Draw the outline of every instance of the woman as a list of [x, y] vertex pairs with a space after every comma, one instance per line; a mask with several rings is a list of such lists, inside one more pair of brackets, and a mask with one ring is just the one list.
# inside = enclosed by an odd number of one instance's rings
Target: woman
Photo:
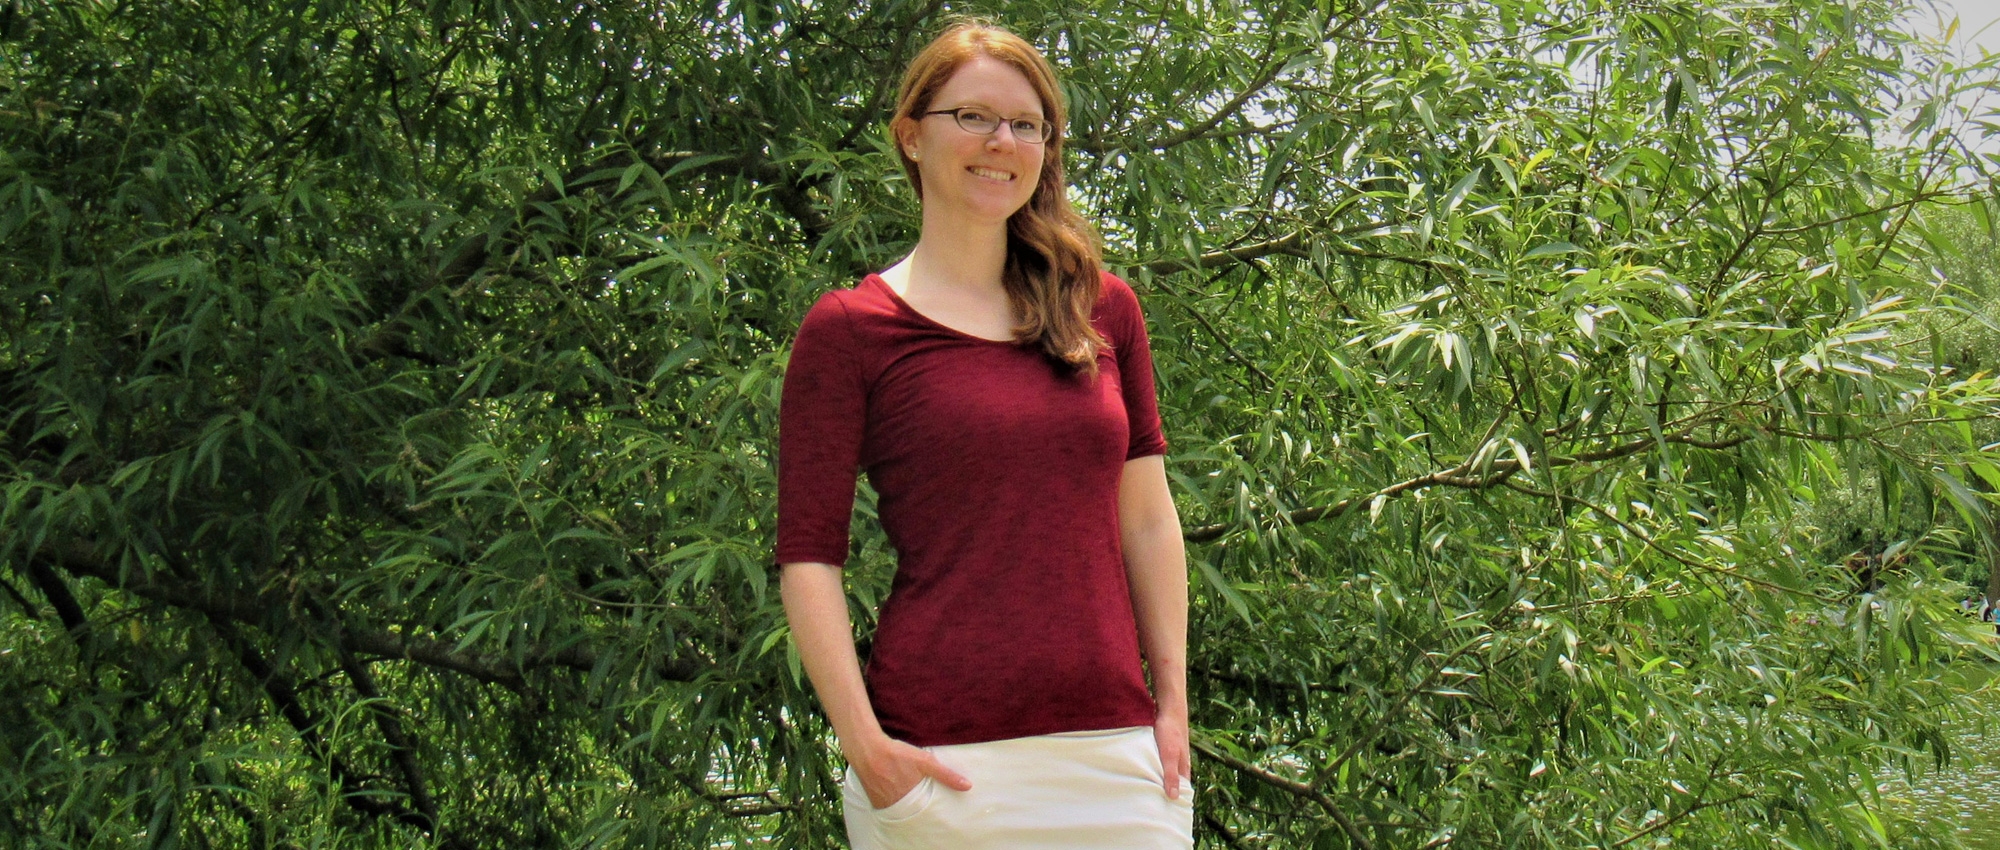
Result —
[[[851, 288], [823, 294], [802, 322], [785, 381], [780, 424], [778, 562], [784, 603], [803, 662], [847, 759], [844, 816], [855, 848], [1185, 848], [1193, 845], [1185, 665], [1186, 571], [1179, 524], [1166, 481], [1148, 345], [1138, 302], [1126, 283], [1102, 271], [1091, 231], [1067, 203], [1061, 161], [1064, 108], [1046, 60], [1022, 39], [995, 26], [960, 23], [942, 34], [912, 60], [890, 129], [923, 209], [921, 237], [907, 259]], [[864, 677], [857, 661], [841, 578], [857, 468], [865, 468], [879, 496], [878, 514], [899, 559]]]

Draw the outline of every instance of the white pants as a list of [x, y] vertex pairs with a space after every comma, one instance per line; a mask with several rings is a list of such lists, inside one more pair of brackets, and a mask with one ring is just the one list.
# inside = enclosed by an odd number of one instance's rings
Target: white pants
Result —
[[1116, 848], [1120, 850], [1186, 850], [1193, 847], [1193, 790], [1183, 782], [1178, 800], [1165, 797], [1161, 762], [1151, 726], [1067, 733], [967, 744], [926, 747], [944, 764], [965, 776], [974, 788], [960, 793], [926, 776], [902, 798], [883, 809], [874, 809], [851, 768], [845, 773], [844, 819], [853, 850], [1066, 850], [1077, 848]]

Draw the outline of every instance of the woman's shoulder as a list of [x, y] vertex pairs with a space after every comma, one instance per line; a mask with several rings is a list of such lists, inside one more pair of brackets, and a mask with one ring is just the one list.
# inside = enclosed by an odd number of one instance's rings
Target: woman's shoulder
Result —
[[1143, 325], [1143, 313], [1137, 293], [1126, 281], [1108, 270], [1100, 271], [1100, 291], [1094, 311], [1098, 319], [1116, 325], [1125, 325], [1135, 321]]
[[822, 292], [807, 312], [801, 326], [837, 324], [851, 328], [868, 325], [869, 319], [893, 312], [893, 305], [882, 293], [875, 275], [869, 274], [848, 287], [838, 287]]

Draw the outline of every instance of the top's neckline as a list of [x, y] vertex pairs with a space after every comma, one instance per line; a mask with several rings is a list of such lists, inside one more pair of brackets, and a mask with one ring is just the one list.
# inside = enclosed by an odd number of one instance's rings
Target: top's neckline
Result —
[[884, 292], [901, 311], [930, 326], [964, 339], [995, 345], [1017, 345], [1019, 340], [1012, 338], [1002, 340], [990, 338], [974, 334], [949, 326], [930, 317], [917, 310], [906, 301], [877, 273], [868, 273], [863, 282], [873, 282]]

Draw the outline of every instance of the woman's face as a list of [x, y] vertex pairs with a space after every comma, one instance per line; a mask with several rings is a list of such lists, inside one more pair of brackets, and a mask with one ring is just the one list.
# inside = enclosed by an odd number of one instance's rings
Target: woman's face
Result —
[[[914, 131], [905, 136], [904, 152], [916, 160], [922, 180], [924, 206], [944, 205], [944, 210], [977, 220], [1003, 222], [1028, 202], [1039, 180], [1046, 146], [1015, 137], [1006, 121], [992, 134], [978, 136], [961, 128], [951, 114], [917, 116]], [[1025, 75], [1011, 65], [981, 55], [961, 66], [931, 100], [928, 110], [947, 110], [970, 106], [1003, 119], [1026, 117], [1046, 118], [1040, 98]]]

